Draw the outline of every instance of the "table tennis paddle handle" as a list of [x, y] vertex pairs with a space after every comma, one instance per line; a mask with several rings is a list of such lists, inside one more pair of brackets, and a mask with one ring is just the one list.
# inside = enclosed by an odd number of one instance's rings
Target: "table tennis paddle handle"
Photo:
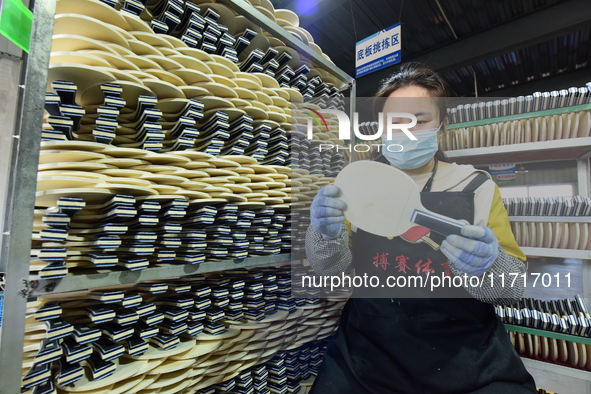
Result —
[[452, 234], [461, 235], [461, 230], [464, 226], [464, 223], [446, 216], [431, 212], [427, 212], [418, 210], [414, 210], [412, 215], [410, 221], [422, 226], [426, 227], [445, 236]]

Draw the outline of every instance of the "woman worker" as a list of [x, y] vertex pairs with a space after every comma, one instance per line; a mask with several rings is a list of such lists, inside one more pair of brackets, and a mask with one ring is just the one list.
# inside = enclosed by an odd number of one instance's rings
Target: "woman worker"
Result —
[[[417, 126], [409, 130], [418, 138], [413, 142], [401, 132], [393, 134], [378, 154], [374, 151], [372, 159], [394, 166], [409, 175], [421, 190], [421, 202], [427, 209], [457, 219], [469, 222], [458, 235], [437, 238], [438, 234], [430, 234], [431, 243], [409, 242], [401, 237], [387, 238], [368, 233], [345, 222], [343, 211], [347, 205], [338, 198], [340, 190], [333, 185], [322, 188], [314, 199], [310, 209], [311, 223], [306, 235], [306, 254], [316, 274], [337, 275], [354, 269], [356, 275], [366, 274], [380, 276], [428, 274], [433, 275], [495, 277], [526, 272], [525, 257], [514, 240], [498, 187], [488, 176], [471, 166], [443, 162], [444, 156], [438, 149], [438, 134], [443, 130], [447, 111], [436, 98], [449, 96], [445, 83], [432, 71], [416, 64], [407, 64], [382, 84], [375, 97], [386, 100], [382, 112], [400, 112], [406, 101], [397, 98], [421, 98], [405, 110], [417, 116]], [[512, 346], [503, 325], [497, 318], [492, 304], [509, 304], [521, 298], [524, 288], [523, 279], [502, 287], [499, 282], [485, 280], [481, 287], [463, 286], [441, 297], [419, 298], [350, 298], [343, 309], [340, 327], [328, 347], [323, 364], [311, 390], [311, 394], [470, 393], [536, 393], [535, 384]], [[387, 149], [388, 144], [401, 144], [405, 150]], [[380, 256], [390, 260], [377, 262]]]

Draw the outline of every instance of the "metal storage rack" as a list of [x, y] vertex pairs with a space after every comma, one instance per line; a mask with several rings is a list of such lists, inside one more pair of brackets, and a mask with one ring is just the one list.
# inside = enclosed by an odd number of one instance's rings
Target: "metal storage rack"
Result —
[[475, 165], [480, 165], [497, 163], [520, 162], [535, 162], [557, 160], [574, 160], [581, 161], [580, 164], [584, 166], [585, 160], [591, 157], [591, 137], [577, 138], [558, 140], [507, 145], [492, 147], [455, 150], [445, 152], [448, 158], [459, 163], [469, 163]]
[[[591, 371], [586, 371], [562, 366], [528, 358], [522, 358], [523, 361], [526, 367], [543, 371], [558, 373], [567, 377], [583, 380], [591, 380]], [[509, 324], [505, 324], [505, 326], [508, 330], [541, 336], [562, 340], [570, 341], [585, 344], [591, 344], [591, 338], [587, 338], [573, 335], [565, 334], [543, 330]]]
[[[485, 165], [499, 163], [529, 163], [564, 160], [575, 160], [577, 164], [577, 194], [582, 196], [591, 197], [591, 137], [583, 137], [539, 142], [535, 142], [488, 147], [445, 151], [446, 156], [451, 160], [461, 164]], [[564, 258], [574, 258], [583, 260], [583, 271], [584, 297], [587, 303], [591, 302], [591, 250], [579, 250], [544, 248], [522, 247], [523, 252], [528, 256]], [[523, 358], [524, 363], [527, 367], [541, 371], [555, 373], [563, 376], [587, 381], [586, 386], [586, 392], [591, 394], [591, 373], [585, 371], [531, 359]], [[497, 118], [449, 125], [448, 129], [481, 125], [531, 117], [557, 114], [591, 109], [591, 104], [577, 106]], [[591, 217], [556, 217], [510, 216], [509, 221], [585, 222], [590, 223]]]
[[[7, 127], [0, 137], [3, 147], [12, 146], [12, 151], [2, 153], [9, 156], [11, 165], [8, 170], [7, 199], [2, 226], [2, 241], [0, 245], [0, 261], [7, 278], [2, 325], [0, 335], [0, 394], [16, 394], [20, 392], [21, 382], [21, 367], [27, 297], [45, 294], [87, 289], [91, 287], [104, 287], [147, 280], [164, 279], [193, 274], [220, 271], [238, 266], [249, 267], [275, 264], [292, 261], [292, 254], [285, 254], [219, 261], [192, 266], [166, 266], [149, 268], [139, 273], [117, 272], [107, 275], [74, 276], [54, 281], [41, 281], [29, 277], [29, 265], [34, 204], [41, 135], [39, 131], [42, 121], [56, 0], [37, 0], [31, 6], [34, 16], [31, 37], [30, 55], [25, 55], [23, 61], [17, 120], [13, 129]], [[235, 10], [305, 55], [344, 84], [342, 90], [350, 89], [351, 97], [355, 97], [356, 91], [355, 79], [303, 44], [300, 40], [271, 20], [245, 0], [220, 0], [219, 2]], [[352, 103], [351, 112], [356, 109]]]
[[591, 217], [587, 216], [526, 216], [509, 216], [509, 220], [513, 222], [558, 222], [581, 223], [591, 223]]

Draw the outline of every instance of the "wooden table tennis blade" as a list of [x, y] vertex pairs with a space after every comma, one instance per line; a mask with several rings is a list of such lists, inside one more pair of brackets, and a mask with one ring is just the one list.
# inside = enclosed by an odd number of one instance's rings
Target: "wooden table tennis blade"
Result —
[[[412, 226], [410, 222], [404, 219], [412, 214], [412, 209], [409, 210], [409, 194], [400, 195], [399, 190], [403, 187], [391, 179], [393, 173], [394, 178], [398, 176], [392, 167], [382, 163], [367, 161], [358, 161], [347, 166], [341, 171], [335, 180], [335, 184], [342, 191], [339, 197], [348, 205], [344, 212], [346, 219], [356, 227], [374, 234], [388, 237], [397, 236], [405, 232]], [[409, 185], [410, 190], [418, 196], [418, 190], [411, 178], [400, 172], [402, 181]]]
[[459, 234], [463, 224], [453, 219], [426, 210], [421, 204], [419, 191], [417, 186], [410, 176], [392, 166], [372, 161], [359, 161], [350, 164], [341, 171], [335, 180], [335, 184], [342, 191], [339, 197], [348, 205], [344, 212], [345, 218], [355, 226], [371, 233], [382, 236], [391, 237], [401, 235], [413, 226], [413, 222], [445, 235], [454, 234]]

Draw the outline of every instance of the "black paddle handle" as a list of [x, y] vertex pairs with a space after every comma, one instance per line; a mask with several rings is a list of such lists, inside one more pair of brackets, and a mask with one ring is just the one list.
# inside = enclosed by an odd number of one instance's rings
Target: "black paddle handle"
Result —
[[464, 223], [448, 217], [431, 212], [427, 212], [415, 210], [411, 217], [411, 221], [422, 226], [446, 236], [452, 234], [461, 235], [461, 230], [464, 226]]

